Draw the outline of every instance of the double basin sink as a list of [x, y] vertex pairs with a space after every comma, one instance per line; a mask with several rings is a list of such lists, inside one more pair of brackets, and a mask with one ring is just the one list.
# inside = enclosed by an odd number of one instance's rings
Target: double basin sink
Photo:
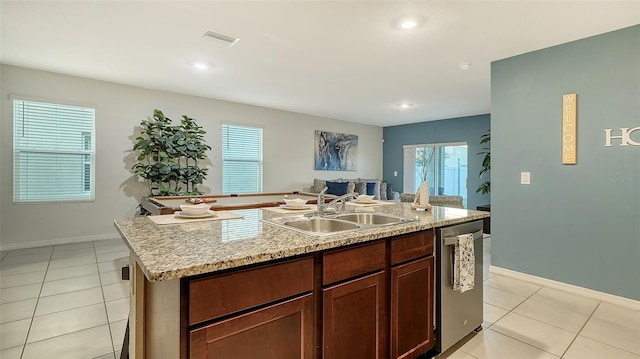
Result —
[[391, 225], [405, 223], [418, 220], [415, 218], [407, 218], [381, 213], [349, 213], [318, 217], [312, 217], [298, 216], [273, 218], [266, 221], [283, 227], [309, 234], [319, 235], [326, 234], [333, 234], [337, 232], [350, 231], [387, 225]]

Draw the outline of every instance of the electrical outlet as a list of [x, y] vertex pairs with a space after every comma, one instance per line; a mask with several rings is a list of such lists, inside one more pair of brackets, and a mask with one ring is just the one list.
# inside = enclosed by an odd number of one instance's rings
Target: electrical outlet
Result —
[[531, 182], [530, 172], [521, 172], [521, 184], [525, 185], [529, 185]]

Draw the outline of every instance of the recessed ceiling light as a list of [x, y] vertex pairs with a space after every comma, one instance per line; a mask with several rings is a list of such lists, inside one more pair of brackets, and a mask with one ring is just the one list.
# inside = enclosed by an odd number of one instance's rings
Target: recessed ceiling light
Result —
[[417, 22], [415, 20], [411, 19], [406, 19], [408, 20], [403, 20], [400, 25], [401, 28], [406, 29], [411, 29], [416, 27], [417, 26]]
[[390, 25], [395, 30], [405, 31], [406, 30], [415, 30], [423, 28], [427, 24], [426, 17], [422, 15], [414, 13], [406, 13], [393, 18]]
[[470, 69], [471, 63], [460, 63], [459, 66], [460, 69], [465, 71]]
[[396, 107], [398, 107], [402, 109], [406, 109], [411, 107], [414, 105], [411, 103], [399, 103], [401, 104], [397, 104]]
[[204, 63], [198, 62], [199, 63], [194, 63], [193, 65], [196, 69], [201, 70], [206, 70], [208, 67], [208, 65]]

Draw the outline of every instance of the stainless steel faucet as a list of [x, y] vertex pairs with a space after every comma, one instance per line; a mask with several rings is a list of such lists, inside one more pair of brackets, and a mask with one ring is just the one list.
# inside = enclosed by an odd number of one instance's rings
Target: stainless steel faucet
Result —
[[322, 191], [318, 194], [317, 205], [317, 214], [320, 216], [324, 216], [325, 210], [334, 204], [338, 202], [342, 201], [342, 211], [345, 212], [345, 203], [348, 198], [356, 198], [357, 194], [353, 192], [340, 196], [325, 204], [325, 194], [328, 189], [329, 188], [325, 186]]

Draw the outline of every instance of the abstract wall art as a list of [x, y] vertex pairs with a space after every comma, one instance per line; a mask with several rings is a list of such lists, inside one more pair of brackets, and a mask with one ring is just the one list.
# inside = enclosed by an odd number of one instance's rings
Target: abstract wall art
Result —
[[358, 136], [328, 132], [317, 130], [315, 132], [315, 156], [314, 160], [315, 164], [315, 170], [353, 171], [357, 170], [357, 166]]

